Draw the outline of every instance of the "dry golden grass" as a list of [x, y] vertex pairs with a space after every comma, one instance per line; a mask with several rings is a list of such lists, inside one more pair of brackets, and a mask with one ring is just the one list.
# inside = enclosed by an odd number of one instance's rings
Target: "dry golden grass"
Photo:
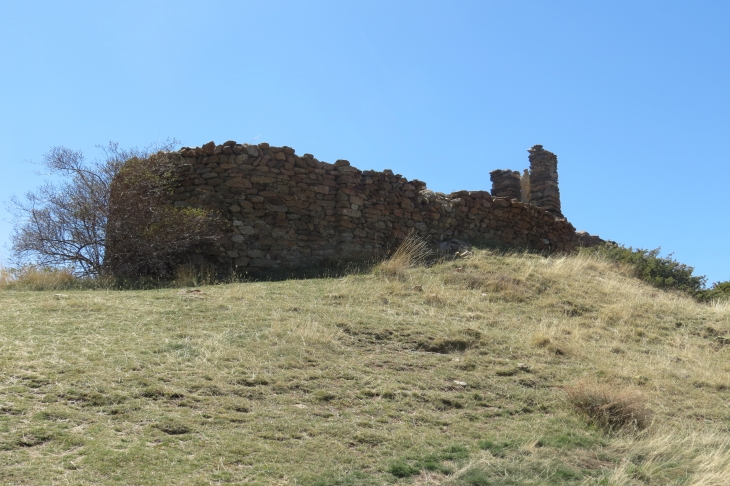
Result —
[[0, 266], [0, 290], [7, 288], [7, 286], [11, 283], [12, 279], [12, 277], [8, 270], [7, 270], [2, 266]]
[[[730, 308], [724, 304], [707, 305], [647, 286], [613, 263], [580, 256], [544, 256], [476, 251], [474, 256], [430, 267], [402, 266], [398, 279], [385, 272], [339, 278], [204, 286], [193, 292], [165, 289], [142, 291], [97, 291], [32, 292], [3, 288], [0, 298], [0, 484], [392, 484], [513, 485], [520, 484], [711, 485], [730, 484], [728, 425], [730, 394]], [[645, 430], [604, 430], [571, 407], [564, 391], [577, 383], [610, 384], [603, 403], [636, 405], [654, 418]], [[643, 399], [622, 392], [637, 390]]]
[[69, 269], [45, 269], [32, 266], [26, 266], [12, 270], [4, 268], [0, 268], [0, 290], [10, 289], [40, 291], [45, 290], [56, 290], [65, 289], [71, 287], [78, 287], [80, 283]]
[[618, 486], [640, 484], [660, 485], [667, 484], [685, 484], [695, 486], [720, 486], [728, 484], [730, 476], [730, 438], [725, 430], [699, 425], [688, 427], [672, 428], [664, 426], [655, 427], [637, 436], [620, 436], [611, 446], [624, 457], [619, 467], [614, 470], [610, 477], [610, 484]]
[[403, 277], [409, 269], [422, 265], [431, 254], [427, 240], [413, 232], [411, 232], [389, 257], [374, 268], [374, 273], [388, 276]]
[[216, 275], [214, 269], [209, 266], [205, 265], [190, 263], [184, 263], [175, 268], [174, 278], [170, 286], [179, 287], [195, 287], [205, 285], [209, 285], [215, 282]]
[[651, 424], [651, 413], [646, 409], [645, 400], [641, 393], [634, 389], [618, 389], [614, 386], [590, 382], [586, 380], [582, 380], [566, 388], [567, 402], [580, 414], [584, 416], [589, 422], [609, 431], [626, 430], [643, 430]]

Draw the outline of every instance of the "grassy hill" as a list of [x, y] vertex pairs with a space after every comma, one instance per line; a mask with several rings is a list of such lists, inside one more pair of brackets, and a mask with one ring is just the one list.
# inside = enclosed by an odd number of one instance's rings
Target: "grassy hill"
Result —
[[286, 484], [290, 485], [431, 484], [472, 485], [573, 484], [730, 485], [730, 306], [699, 304], [687, 297], [654, 289], [632, 277], [630, 269], [587, 255], [545, 257], [527, 254], [505, 254], [483, 250], [469, 257], [425, 268], [323, 279], [207, 286], [197, 292], [174, 289], [138, 291], [0, 291], [0, 484]]

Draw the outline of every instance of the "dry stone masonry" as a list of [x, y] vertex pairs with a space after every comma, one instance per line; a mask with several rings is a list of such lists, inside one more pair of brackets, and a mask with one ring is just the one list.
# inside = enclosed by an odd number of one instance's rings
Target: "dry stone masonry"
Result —
[[476, 242], [487, 241], [551, 251], [571, 251], [581, 243], [573, 226], [561, 216], [557, 179], [557, 158], [537, 145], [530, 149], [529, 203], [521, 202], [525, 180], [517, 171], [492, 171], [493, 195], [486, 191], [459, 191], [448, 195], [427, 190], [425, 182], [407, 179], [390, 171], [358, 170], [346, 160], [338, 160], [333, 164], [319, 161], [311, 154], [297, 155], [291, 147], [272, 147], [265, 143], [250, 145], [229, 141], [221, 145], [211, 142], [197, 148], [184, 148], [175, 153], [177, 184], [170, 202], [176, 206], [213, 209], [230, 223], [229, 233], [220, 246], [198, 256], [225, 270], [238, 272], [313, 265], [324, 261], [379, 258], [395, 247], [413, 230], [445, 248], [454, 239]]
[[558, 217], [562, 217], [559, 191], [558, 189], [557, 156], [549, 151], [544, 150], [542, 145], [536, 145], [529, 149], [530, 172], [529, 177], [530, 196], [529, 198], [530, 204], [543, 208]]
[[491, 193], [493, 197], [504, 197], [521, 200], [521, 180], [519, 172], [510, 170], [495, 170], [490, 173], [490, 178], [492, 182], [492, 189]]

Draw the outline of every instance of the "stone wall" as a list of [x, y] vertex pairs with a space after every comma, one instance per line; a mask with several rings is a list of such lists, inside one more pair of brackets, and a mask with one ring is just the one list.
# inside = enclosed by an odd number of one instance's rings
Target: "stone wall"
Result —
[[448, 195], [427, 190], [425, 182], [407, 179], [390, 171], [359, 170], [343, 159], [332, 164], [319, 161], [310, 154], [298, 155], [290, 147], [271, 147], [267, 144], [249, 145], [230, 141], [219, 146], [211, 142], [199, 148], [183, 148], [175, 155], [177, 184], [170, 202], [178, 207], [196, 207], [216, 210], [230, 225], [229, 234], [217, 248], [207, 250], [203, 257], [223, 270], [250, 271], [280, 267], [299, 267], [331, 260], [380, 258], [396, 246], [412, 231], [448, 246], [448, 240], [489, 241], [550, 251], [571, 251], [579, 244], [574, 227], [562, 217], [555, 217], [553, 193], [543, 188], [542, 153], [531, 148], [530, 157], [533, 166], [531, 202], [550, 202], [549, 211], [536, 205], [520, 202], [520, 173], [508, 171], [518, 192], [507, 197], [494, 197], [485, 191], [460, 191]]

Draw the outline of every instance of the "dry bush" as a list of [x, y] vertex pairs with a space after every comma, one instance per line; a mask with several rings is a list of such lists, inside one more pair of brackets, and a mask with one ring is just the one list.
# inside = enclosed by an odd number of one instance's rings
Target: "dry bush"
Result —
[[424, 263], [431, 254], [428, 244], [426, 239], [412, 232], [404, 240], [387, 260], [384, 261], [375, 267], [375, 273], [388, 276], [404, 277], [408, 269], [416, 267]]
[[593, 383], [584, 380], [566, 388], [567, 402], [580, 414], [593, 424], [599, 427], [610, 431], [619, 430], [640, 430], [646, 428], [651, 423], [651, 412], [646, 408], [644, 397], [636, 390], [617, 390], [609, 385]]
[[0, 266], [0, 290], [6, 288], [12, 281], [12, 277], [8, 271], [4, 268]]
[[41, 279], [45, 282], [50, 278], [54, 282], [39, 284], [57, 286], [56, 280], [69, 268], [76, 276], [95, 279], [102, 278], [171, 277], [175, 266], [183, 256], [219, 241], [222, 235], [222, 224], [212, 212], [197, 208], [179, 208], [172, 205], [175, 176], [174, 168], [180, 157], [170, 151], [178, 142], [171, 140], [145, 149], [122, 150], [114, 142], [103, 148], [105, 156], [101, 160], [86, 162], [82, 153], [62, 147], [54, 147], [44, 157], [44, 165], [54, 174], [60, 176], [60, 182], [45, 184], [35, 191], [11, 199], [9, 207], [14, 217], [14, 231], [11, 237], [13, 258], [17, 264], [60, 269], [60, 274], [30, 272], [22, 278], [33, 281], [31, 288]]
[[544, 333], [538, 332], [533, 335], [531, 340], [531, 344], [536, 347], [544, 348], [550, 345], [552, 341], [551, 338]]
[[56, 290], [65, 289], [82, 286], [83, 282], [76, 278], [70, 268], [58, 268], [40, 267], [31, 265], [27, 265], [16, 269], [10, 269], [0, 268], [0, 289], [29, 290]]
[[551, 332], [546, 332], [540, 331], [533, 334], [530, 342], [534, 347], [541, 348], [553, 355], [563, 356], [576, 354], [573, 344], [569, 342], [565, 338], [565, 336], [558, 336], [554, 330]]

